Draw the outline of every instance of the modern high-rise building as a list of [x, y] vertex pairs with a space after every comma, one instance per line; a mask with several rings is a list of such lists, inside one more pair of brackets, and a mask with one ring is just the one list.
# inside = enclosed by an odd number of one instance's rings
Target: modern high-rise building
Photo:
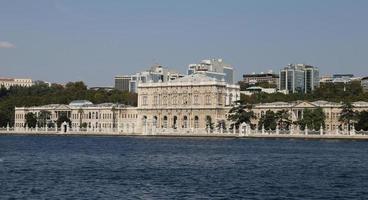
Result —
[[222, 59], [211, 59], [209, 60], [203, 60], [198, 64], [190, 64], [188, 67], [188, 75], [194, 74], [197, 73], [201, 73], [213, 78], [215, 78], [220, 81], [223, 80], [227, 83], [229, 84], [233, 84], [234, 82], [234, 69], [229, 65], [224, 63]]
[[137, 93], [137, 91], [139, 83], [144, 83], [151, 82], [155, 83], [160, 82], [165, 82], [179, 78], [184, 76], [184, 75], [172, 70], [165, 68], [160, 65], [156, 65], [145, 71], [139, 72], [133, 75], [129, 75], [117, 76], [115, 78], [115, 89], [117, 89], [123, 91], [127, 91], [135, 93]]
[[115, 76], [114, 80], [115, 82], [115, 89], [122, 91], [129, 91], [129, 88], [130, 82], [132, 78], [132, 76], [130, 75], [124, 75], [120, 76]]
[[316, 88], [319, 87], [319, 69], [316, 67], [309, 65], [299, 64], [293, 65], [295, 64], [289, 64], [288, 66], [281, 70], [280, 69], [279, 80], [279, 90], [283, 91], [286, 93], [294, 93], [298, 92], [303, 93], [308, 93], [312, 91]]

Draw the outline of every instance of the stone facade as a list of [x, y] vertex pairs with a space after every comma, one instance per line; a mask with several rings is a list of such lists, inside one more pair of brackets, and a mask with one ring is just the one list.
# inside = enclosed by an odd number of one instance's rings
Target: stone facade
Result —
[[15, 129], [22, 128], [26, 125], [25, 116], [27, 113], [32, 112], [38, 117], [42, 111], [46, 111], [50, 112], [51, 116], [47, 120], [47, 124], [54, 126], [60, 114], [66, 114], [71, 121], [71, 128], [77, 129], [82, 128], [88, 129], [92, 131], [98, 131], [102, 129], [107, 130], [125, 132], [129, 129], [130, 132], [134, 132], [138, 131], [136, 124], [138, 117], [136, 108], [132, 107], [128, 107], [124, 105], [118, 104], [104, 103], [106, 104], [94, 104], [78, 105], [68, 104], [70, 105], [56, 104], [33, 107], [15, 107]]
[[71, 128], [75, 130], [82, 127], [87, 128], [92, 131], [109, 130], [123, 132], [143, 132], [143, 128], [149, 124], [158, 128], [172, 128], [176, 129], [195, 128], [205, 128], [210, 122], [214, 125], [221, 120], [226, 120], [228, 111], [236, 101], [240, 99], [239, 85], [229, 85], [223, 81], [219, 81], [202, 74], [194, 74], [173, 81], [154, 83], [145, 83], [139, 84], [138, 95], [138, 107], [129, 107], [119, 104], [108, 103], [95, 105], [87, 101], [76, 101], [72, 102], [68, 105], [56, 104], [33, 107], [15, 107], [15, 128], [20, 128], [25, 127], [25, 115], [30, 112], [34, 113], [38, 117], [42, 111], [47, 111], [51, 113], [50, 119], [46, 120], [53, 125], [61, 114], [66, 114], [71, 121]]
[[7, 78], [0, 78], [0, 87], [4, 86], [7, 90], [8, 89], [13, 86], [29, 87], [33, 85], [33, 83], [32, 79], [23, 79]]
[[140, 125], [144, 126], [145, 123], [149, 123], [158, 128], [172, 128], [176, 129], [197, 128], [205, 128], [210, 123], [216, 123], [221, 120], [226, 120], [228, 111], [235, 102], [240, 99], [240, 89], [238, 85], [229, 85], [224, 81], [220, 81], [202, 74], [192, 74], [180, 79], [163, 83], [150, 83], [140, 84], [138, 90], [138, 112], [140, 117]]
[[[289, 112], [291, 122], [295, 122], [302, 118], [304, 109], [313, 109], [321, 107], [326, 117], [325, 123], [326, 127], [326, 130], [334, 130], [342, 124], [339, 121], [340, 114], [341, 112], [341, 108], [342, 104], [338, 103], [323, 101], [305, 102], [307, 101], [299, 101], [295, 102], [278, 102], [258, 104], [254, 106], [252, 110], [254, 111], [256, 118], [251, 122], [258, 126], [258, 122], [262, 115], [266, 113], [269, 110], [275, 112], [284, 110]], [[356, 102], [352, 103], [355, 111], [359, 111], [368, 110], [368, 102], [364, 102], [360, 101], [361, 102]]]

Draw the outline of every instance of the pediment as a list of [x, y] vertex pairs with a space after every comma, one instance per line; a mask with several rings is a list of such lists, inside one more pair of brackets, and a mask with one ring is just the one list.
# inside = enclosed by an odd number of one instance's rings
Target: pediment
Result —
[[70, 107], [66, 105], [60, 105], [56, 107], [55, 110], [70, 110]]
[[309, 102], [303, 101], [298, 103], [292, 108], [315, 108], [318, 107]]

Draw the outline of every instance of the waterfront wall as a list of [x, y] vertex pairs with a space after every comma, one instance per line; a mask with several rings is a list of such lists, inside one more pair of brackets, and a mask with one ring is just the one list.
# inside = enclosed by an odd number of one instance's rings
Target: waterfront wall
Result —
[[341, 130], [337, 129], [332, 131], [321, 128], [320, 130], [310, 130], [306, 128], [303, 130], [296, 126], [291, 126], [291, 128], [287, 130], [279, 129], [277, 126], [276, 130], [267, 130], [263, 128], [261, 130], [257, 129], [253, 129], [247, 124], [243, 123], [238, 129], [225, 129], [221, 127], [217, 128], [189, 128], [185, 129], [181, 128], [157, 128], [151, 125], [145, 125], [142, 130], [135, 130], [134, 127], [124, 129], [116, 128], [100, 128], [96, 129], [86, 128], [72, 128], [67, 126], [63, 126], [59, 128], [41, 128], [37, 127], [33, 128], [15, 128], [7, 126], [7, 127], [0, 128], [0, 134], [35, 134], [70, 135], [98, 135], [145, 136], [153, 136], [196, 137], [232, 137], [277, 138], [325, 138], [368, 139], [368, 131], [357, 130], [352, 126], [350, 130], [346, 129]]

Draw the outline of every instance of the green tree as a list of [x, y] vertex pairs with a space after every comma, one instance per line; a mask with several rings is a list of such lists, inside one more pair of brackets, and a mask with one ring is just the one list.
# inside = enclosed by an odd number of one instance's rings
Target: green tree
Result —
[[228, 119], [233, 122], [231, 126], [234, 127], [234, 126], [237, 127], [244, 122], [250, 124], [251, 124], [251, 119], [255, 118], [254, 113], [254, 112], [250, 110], [251, 106], [249, 105], [245, 105], [239, 104], [241, 105], [236, 105], [235, 107], [231, 108], [229, 112]]
[[0, 112], [0, 127], [4, 127], [7, 126], [7, 125], [10, 121], [9, 116], [5, 113], [1, 111]]
[[35, 114], [31, 112], [30, 112], [26, 114], [25, 117], [26, 124], [28, 127], [29, 128], [35, 128], [37, 123], [37, 118]]
[[47, 125], [47, 121], [51, 118], [51, 112], [49, 111], [44, 110], [40, 111], [40, 112], [38, 116], [38, 123], [40, 127], [45, 127]]
[[291, 123], [290, 116], [290, 115], [287, 110], [279, 110], [281, 111], [277, 111], [275, 115], [276, 117], [277, 124], [279, 125], [280, 129], [288, 129]]
[[342, 106], [342, 109], [340, 115], [339, 121], [343, 123], [348, 125], [348, 128], [349, 132], [351, 128], [351, 124], [356, 121], [357, 117], [357, 113], [352, 109], [354, 109], [353, 105], [349, 102], [344, 102]]
[[325, 115], [322, 109], [323, 108], [317, 108], [315, 109], [304, 109], [303, 113], [303, 117], [302, 119], [298, 121], [298, 124], [302, 127], [300, 128], [304, 129], [306, 125], [309, 129], [314, 130], [319, 130], [321, 126], [324, 127], [325, 125]]
[[116, 115], [116, 110], [117, 110], [115, 106], [112, 106], [111, 112], [112, 110], [113, 125], [112, 123], [113, 128], [114, 128], [118, 127], [115, 125], [117, 124], [116, 120], [117, 122], [116, 118], [117, 120]]
[[84, 112], [85, 111], [81, 108], [78, 109], [79, 119], [79, 127], [82, 128], [82, 123]]
[[272, 111], [268, 110], [260, 119], [258, 125], [259, 123], [259, 129], [262, 129], [263, 125], [266, 130], [275, 130], [277, 125], [277, 119], [276, 114]]
[[356, 130], [368, 130], [368, 111], [361, 111], [363, 112], [359, 112], [357, 116], [357, 122], [355, 126]]
[[226, 129], [226, 121], [224, 120], [219, 120], [216, 127], [219, 128], [223, 127], [221, 128]]
[[69, 126], [71, 125], [71, 121], [68, 116], [67, 113], [64, 112], [62, 113], [58, 116], [57, 122], [56, 122], [58, 127], [60, 127], [63, 122], [67, 122], [69, 125]]

